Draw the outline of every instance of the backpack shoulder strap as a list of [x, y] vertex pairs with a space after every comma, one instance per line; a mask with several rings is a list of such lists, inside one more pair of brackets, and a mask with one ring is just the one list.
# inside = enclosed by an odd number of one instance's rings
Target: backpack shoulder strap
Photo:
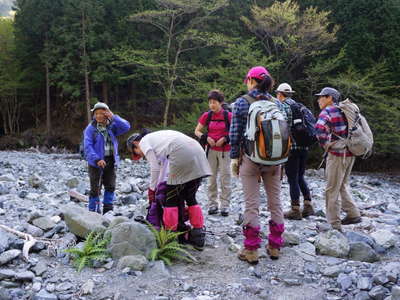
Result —
[[223, 112], [225, 124], [225, 130], [229, 132], [230, 127], [229, 116], [229, 112], [226, 110], [223, 111]]
[[257, 99], [247, 94], [243, 96], [241, 96], [249, 102], [249, 104], [251, 104], [257, 101]]
[[205, 126], [207, 131], [208, 131], [209, 124], [211, 121], [213, 112], [211, 110], [209, 111], [208, 112], [208, 113]]

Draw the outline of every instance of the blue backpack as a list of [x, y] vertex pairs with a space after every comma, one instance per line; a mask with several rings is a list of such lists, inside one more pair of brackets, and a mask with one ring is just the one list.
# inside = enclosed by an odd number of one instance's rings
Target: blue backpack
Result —
[[296, 102], [290, 105], [290, 107], [292, 112], [292, 116], [291, 133], [293, 139], [296, 145], [304, 147], [309, 147], [316, 143], [317, 141], [316, 135], [316, 131], [314, 127], [316, 121], [311, 111], [307, 107], [300, 103]]

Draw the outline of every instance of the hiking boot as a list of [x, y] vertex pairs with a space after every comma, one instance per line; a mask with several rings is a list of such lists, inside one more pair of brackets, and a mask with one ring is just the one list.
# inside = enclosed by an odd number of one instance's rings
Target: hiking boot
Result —
[[304, 205], [302, 213], [302, 217], [304, 218], [308, 217], [312, 215], [315, 215], [315, 213], [314, 209], [310, 200], [305, 200], [304, 203]]
[[345, 218], [341, 220], [341, 224], [343, 225], [347, 225], [361, 223], [362, 221], [361, 217], [360, 216], [356, 217], [350, 217], [346, 216]]
[[205, 230], [202, 228], [192, 228], [189, 232], [189, 236], [188, 240], [191, 245], [197, 250], [201, 251], [204, 249], [205, 241]]
[[209, 216], [210, 215], [213, 215], [218, 214], [219, 210], [218, 211], [218, 207], [210, 207], [208, 211]]
[[302, 218], [302, 212], [300, 210], [300, 206], [291, 206], [291, 209], [288, 211], [284, 213], [284, 218], [292, 220], [301, 220]]
[[222, 208], [220, 213], [222, 214], [220, 215], [226, 217], [229, 216], [229, 209], [227, 208]]
[[278, 248], [272, 248], [269, 244], [266, 248], [266, 250], [271, 259], [276, 260], [279, 258], [280, 253], [280, 249]]
[[103, 215], [110, 211], [113, 211], [113, 204], [104, 204], [103, 207]]
[[251, 264], [258, 264], [258, 250], [250, 250], [243, 248], [238, 254], [238, 258], [243, 261], [246, 261]]
[[341, 225], [331, 225], [331, 228], [334, 230], [336, 230], [342, 233], [343, 233], [343, 229], [342, 229]]

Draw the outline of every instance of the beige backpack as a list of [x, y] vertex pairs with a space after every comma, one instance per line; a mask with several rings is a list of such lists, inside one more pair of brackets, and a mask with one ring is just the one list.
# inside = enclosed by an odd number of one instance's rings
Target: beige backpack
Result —
[[[358, 106], [349, 99], [339, 102], [338, 108], [345, 114], [348, 124], [348, 134], [347, 138], [343, 138], [336, 135], [339, 139], [336, 144], [341, 144], [346, 147], [352, 154], [356, 156], [360, 156], [364, 159], [370, 156], [372, 152], [373, 142], [373, 135], [371, 130], [364, 116], [360, 112]], [[335, 145], [334, 148], [335, 148], [339, 145]]]

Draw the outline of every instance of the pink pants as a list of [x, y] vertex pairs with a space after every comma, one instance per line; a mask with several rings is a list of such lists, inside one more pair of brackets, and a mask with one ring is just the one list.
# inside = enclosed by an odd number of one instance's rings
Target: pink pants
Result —
[[259, 216], [260, 196], [259, 179], [262, 178], [267, 197], [268, 208], [271, 214], [271, 220], [277, 224], [283, 224], [284, 222], [283, 213], [280, 199], [281, 183], [280, 179], [281, 175], [281, 166], [269, 166], [257, 164], [251, 161], [251, 160], [244, 156], [239, 172], [240, 177], [242, 184], [245, 200], [244, 225], [249, 225], [253, 227], [260, 227]]

